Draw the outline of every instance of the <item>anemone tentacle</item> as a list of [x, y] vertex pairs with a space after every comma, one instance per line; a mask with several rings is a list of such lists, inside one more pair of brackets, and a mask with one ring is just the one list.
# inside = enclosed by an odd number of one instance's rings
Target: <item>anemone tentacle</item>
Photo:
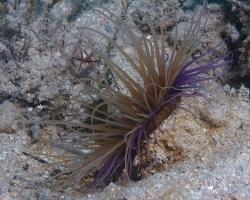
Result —
[[170, 55], [167, 50], [168, 43], [162, 31], [158, 36], [151, 24], [150, 28], [152, 39], [148, 39], [143, 33], [136, 28], [132, 28], [128, 23], [122, 21], [109, 10], [98, 11], [104, 16], [114, 22], [127, 38], [130, 42], [136, 58], [130, 55], [116, 42], [111, 37], [100, 31], [89, 27], [83, 27], [84, 30], [100, 36], [113, 45], [114, 47], [127, 62], [136, 74], [136, 78], [112, 60], [108, 55], [92, 45], [86, 39], [82, 38], [83, 44], [88, 48], [92, 49], [93, 53], [98, 54], [112, 72], [126, 92], [115, 90], [112, 86], [103, 88], [98, 90], [91, 90], [92, 94], [100, 98], [103, 101], [97, 106], [87, 106], [92, 112], [89, 116], [92, 123], [80, 123], [58, 122], [57, 124], [65, 124], [80, 127], [85, 130], [81, 133], [84, 138], [90, 139], [94, 142], [89, 144], [90, 154], [83, 154], [78, 156], [75, 163], [71, 163], [68, 174], [72, 176], [69, 178], [75, 182], [72, 184], [78, 183], [87, 176], [94, 173], [95, 178], [92, 184], [92, 188], [108, 183], [120, 174], [123, 168], [126, 172], [129, 179], [134, 168], [133, 161], [136, 156], [140, 156], [141, 152], [141, 146], [151, 133], [180, 106], [181, 99], [188, 97], [201, 96], [202, 82], [216, 79], [207, 75], [209, 72], [228, 65], [232, 62], [232, 54], [229, 52], [212, 60], [204, 64], [200, 64], [215, 52], [223, 43], [218, 44], [214, 49], [210, 48], [205, 52], [198, 56], [191, 56], [195, 54], [195, 41], [200, 30], [203, 16], [207, 22], [206, 0], [204, 0], [203, 7], [196, 18], [195, 12], [187, 32], [177, 49], [177, 40], [178, 30], [176, 25], [174, 45], [171, 49]]
[[[142, 124], [139, 124], [140, 128], [135, 131], [130, 137], [127, 142], [120, 151], [116, 154], [108, 161], [105, 164], [98, 172], [93, 183], [93, 187], [97, 187], [100, 183], [106, 183], [112, 180], [112, 176], [115, 174], [117, 169], [122, 166], [125, 168], [129, 178], [133, 167], [132, 163], [135, 156], [140, 156], [140, 150], [142, 142], [147, 138], [149, 134], [153, 132], [157, 127], [155, 120], [161, 123], [165, 119], [178, 107], [180, 108], [180, 102], [182, 97], [187, 97], [202, 96], [202, 94], [197, 91], [194, 92], [194, 88], [200, 88], [199, 84], [202, 82], [215, 79], [215, 77], [204, 77], [200, 76], [210, 71], [214, 70], [218, 68], [224, 67], [232, 63], [232, 54], [229, 52], [224, 56], [217, 59], [205, 65], [190, 69], [194, 62], [188, 62], [180, 73], [177, 77], [168, 95], [164, 97], [164, 100], [160, 106], [149, 113], [147, 121]], [[216, 64], [221, 61], [223, 63]], [[117, 163], [116, 165], [113, 163]]]

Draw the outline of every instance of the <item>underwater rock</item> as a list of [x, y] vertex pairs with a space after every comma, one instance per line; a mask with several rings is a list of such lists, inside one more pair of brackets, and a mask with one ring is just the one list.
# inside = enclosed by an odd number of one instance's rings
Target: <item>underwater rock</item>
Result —
[[0, 104], [0, 131], [3, 132], [11, 133], [15, 131], [18, 127], [17, 125], [21, 115], [21, 111], [16, 104], [13, 103], [8, 101], [4, 101], [4, 102]]
[[232, 76], [231, 80], [231, 84], [239, 87], [242, 82], [246, 87], [250, 88], [250, 32], [250, 1], [232, 0], [228, 0], [228, 1], [231, 5], [231, 9], [227, 15], [226, 13], [226, 18], [235, 26], [236, 26], [240, 34], [240, 35], [239, 39], [235, 40], [235, 34], [230, 31], [227, 32], [232, 41], [231, 42], [230, 47], [234, 52], [235, 62], [233, 66], [233, 69], [234, 73]]
[[[173, 0], [165, 2], [158, 1], [154, 0], [155, 1], [138, 1], [132, 8], [131, 14], [133, 19], [135, 23], [138, 27], [140, 29], [145, 33], [149, 33], [150, 31], [150, 25], [151, 25], [155, 28], [156, 32], [160, 32], [160, 25], [163, 27], [164, 31], [169, 31], [173, 29], [178, 22], [183, 20], [183, 16], [184, 14], [182, 9], [181, 8], [181, 3], [177, 0]], [[175, 17], [178, 16], [178, 18]]]
[[[48, 181], [52, 166], [46, 161], [40, 160], [36, 157], [22, 154], [33, 146], [29, 133], [33, 134], [33, 140], [39, 140], [40, 136], [49, 137], [62, 137], [68, 134], [64, 129], [53, 126], [41, 128], [37, 126], [22, 128], [17, 123], [19, 118], [35, 119], [40, 120], [50, 111], [54, 114], [63, 110], [67, 119], [77, 118], [84, 121], [86, 112], [79, 103], [71, 99], [76, 98], [83, 99], [89, 102], [94, 101], [85, 92], [84, 88], [79, 80], [82, 74], [77, 77], [70, 70], [65, 58], [60, 49], [63, 40], [66, 44], [77, 43], [75, 32], [77, 32], [76, 26], [90, 25], [94, 28], [114, 32], [115, 28], [110, 26], [107, 19], [97, 16], [89, 10], [83, 12], [68, 24], [66, 19], [58, 30], [55, 16], [61, 16], [59, 11], [65, 10], [68, 1], [57, 1], [50, 9], [52, 15], [48, 17], [48, 10], [39, 12], [35, 6], [36, 15], [32, 18], [25, 16], [32, 0], [17, 1], [13, 0], [0, 2], [0, 16], [9, 23], [0, 25], [0, 137], [0, 199], [51, 199], [112, 200], [123, 199], [132, 200], [185, 199], [189, 200], [198, 199], [250, 199], [250, 170], [249, 166], [250, 154], [250, 114], [249, 89], [243, 86], [236, 89], [229, 86], [212, 87], [208, 95], [210, 101], [198, 100], [182, 102], [196, 114], [193, 115], [180, 109], [166, 121], [162, 125], [152, 136], [149, 142], [149, 148], [153, 165], [144, 164], [143, 180], [122, 185], [120, 181], [110, 184], [105, 190], [99, 190], [87, 195], [82, 190], [64, 189], [61, 193], [49, 188]], [[209, 20], [202, 40], [204, 44], [215, 45], [222, 41], [218, 28], [226, 26], [228, 33], [233, 40], [239, 44], [235, 50], [239, 62], [236, 66], [239, 71], [240, 77], [249, 77], [250, 44], [249, 31], [249, 4], [245, 1], [229, 0], [234, 6], [230, 14], [239, 19], [240, 28], [229, 22], [223, 21], [223, 13], [217, 5], [213, 5], [213, 11]], [[181, 0], [161, 1], [139, 0], [132, 2], [129, 12], [135, 14], [133, 19], [142, 30], [147, 32], [148, 24], [139, 18], [143, 15], [151, 16], [155, 27], [159, 25], [157, 21], [159, 12], [161, 16], [165, 16], [165, 29], [171, 31], [177, 23], [180, 27], [179, 33], [183, 33], [191, 15], [181, 10]], [[108, 1], [107, 7], [114, 11], [118, 14], [120, 9], [116, 1]], [[44, 9], [53, 1], [47, 0], [40, 0]], [[180, 20], [172, 19], [176, 10], [179, 14]], [[143, 6], [145, 2], [152, 5], [147, 7]], [[121, 58], [119, 64], [126, 66]], [[96, 37], [96, 43], [103, 42]], [[9, 28], [2, 31], [6, 24]], [[79, 141], [76, 136], [72, 141]], [[28, 163], [28, 171], [24, 166]], [[90, 77], [96, 77], [93, 72]], [[2, 13], [3, 7], [6, 12]], [[192, 110], [192, 106], [197, 108]]]

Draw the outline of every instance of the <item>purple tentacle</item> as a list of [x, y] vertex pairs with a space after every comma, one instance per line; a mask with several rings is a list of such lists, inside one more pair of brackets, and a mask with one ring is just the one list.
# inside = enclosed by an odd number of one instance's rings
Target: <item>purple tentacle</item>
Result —
[[[119, 168], [125, 168], [130, 178], [133, 167], [133, 160], [136, 155], [140, 155], [141, 151], [141, 145], [142, 141], [147, 140], [148, 132], [147, 127], [150, 121], [152, 121], [155, 117], [162, 109], [166, 105], [174, 105], [177, 107], [181, 108], [180, 103], [176, 102], [176, 98], [181, 97], [190, 97], [201, 96], [205, 98], [205, 95], [200, 92], [202, 88], [200, 84], [202, 82], [215, 79], [215, 77], [204, 77], [205, 73], [215, 69], [223, 67], [232, 63], [233, 59], [232, 57], [232, 53], [230, 52], [223, 56], [218, 58], [211, 62], [207, 64], [199, 66], [193, 66], [194, 62], [197, 65], [198, 61], [205, 56], [214, 52], [214, 49], [211, 49], [199, 56], [194, 58], [185, 65], [183, 66], [182, 70], [177, 77], [172, 87], [167, 95], [164, 100], [159, 107], [155, 108], [152, 112], [148, 113], [149, 119], [142, 124], [137, 125], [139, 128], [133, 133], [129, 135], [129, 139], [126, 145], [118, 152], [111, 157], [101, 168], [97, 173], [95, 179], [93, 183], [93, 187], [112, 181], [113, 176], [116, 174]], [[214, 48], [221, 46], [223, 42], [218, 45]], [[166, 60], [168, 59], [168, 55], [166, 55]]]

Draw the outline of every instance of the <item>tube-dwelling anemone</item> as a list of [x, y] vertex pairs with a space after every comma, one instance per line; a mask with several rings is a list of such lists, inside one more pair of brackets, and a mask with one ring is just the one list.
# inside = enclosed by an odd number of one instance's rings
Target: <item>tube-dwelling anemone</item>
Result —
[[[213, 50], [209, 50], [195, 57], [193, 56], [195, 49], [195, 43], [199, 36], [199, 32], [201, 28], [201, 21], [206, 21], [207, 17], [207, 12], [205, 4], [198, 15], [194, 15], [189, 27], [182, 41], [177, 46], [177, 41], [178, 29], [175, 30], [175, 38], [170, 56], [167, 52], [166, 37], [161, 29], [161, 34], [156, 34], [155, 30], [151, 24], [150, 29], [153, 39], [148, 39], [142, 32], [135, 27], [132, 27], [125, 22], [121, 22], [119, 18], [109, 11], [107, 15], [101, 11], [98, 11], [117, 25], [126, 39], [130, 41], [131, 46], [134, 50], [137, 59], [132, 58], [124, 49], [105, 34], [99, 31], [87, 27], [83, 27], [84, 31], [89, 31], [99, 35], [112, 44], [117, 51], [123, 56], [135, 72], [137, 74], [138, 80], [131, 75], [120, 66], [110, 59], [108, 55], [90, 45], [89, 42], [83, 42], [86, 47], [90, 48], [104, 60], [114, 75], [127, 91], [125, 92], [120, 91], [110, 86], [99, 90], [91, 90], [91, 92], [102, 99], [102, 103], [96, 107], [87, 106], [93, 110], [89, 116], [93, 122], [89, 124], [83, 123], [53, 122], [59, 124], [68, 124], [81, 127], [86, 130], [80, 134], [94, 141], [94, 145], [89, 146], [90, 154], [78, 154], [75, 158], [70, 160], [69, 179], [70, 183], [77, 184], [87, 176], [94, 173], [95, 178], [91, 186], [95, 187], [106, 184], [113, 180], [124, 169], [129, 179], [133, 168], [133, 160], [136, 156], [140, 156], [142, 143], [165, 119], [169, 117], [180, 104], [181, 98], [186, 97], [200, 95], [199, 91], [201, 88], [200, 83], [212, 79], [205, 74], [210, 71], [228, 65], [231, 61], [231, 54], [228, 53], [221, 57], [215, 59], [211, 62], [200, 65], [200, 60], [204, 60], [207, 56], [213, 54]], [[106, 105], [114, 113], [107, 113], [101, 108]]]

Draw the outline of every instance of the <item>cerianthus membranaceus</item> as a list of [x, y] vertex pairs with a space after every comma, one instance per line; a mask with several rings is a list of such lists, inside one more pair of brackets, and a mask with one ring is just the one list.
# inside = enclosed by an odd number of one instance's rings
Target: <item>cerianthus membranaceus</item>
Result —
[[[117, 25], [125, 37], [129, 42], [136, 56], [136, 60], [131, 56], [119, 45], [108, 36], [100, 31], [85, 27], [84, 30], [92, 32], [101, 36], [106, 40], [111, 43], [114, 47], [128, 63], [134, 71], [137, 78], [131, 75], [120, 66], [113, 61], [108, 55], [90, 45], [88, 41], [83, 42], [86, 47], [92, 49], [93, 53], [98, 54], [105, 62], [116, 78], [125, 90], [120, 91], [112, 86], [102, 88], [101, 90], [92, 90], [93, 93], [102, 99], [102, 103], [96, 107], [87, 106], [94, 111], [89, 116], [93, 122], [89, 124], [83, 123], [72, 123], [73, 126], [78, 126], [84, 128], [85, 132], [81, 133], [84, 137], [89, 138], [95, 142], [89, 148], [91, 153], [79, 155], [71, 162], [69, 173], [69, 180], [73, 183], [78, 183], [90, 174], [94, 174], [95, 178], [92, 184], [93, 187], [106, 184], [114, 180], [121, 172], [124, 168], [128, 177], [130, 177], [135, 156], [140, 156], [142, 142], [167, 118], [172, 114], [175, 109], [179, 107], [181, 99], [185, 97], [200, 95], [201, 83], [214, 78], [207, 77], [207, 72], [228, 65], [232, 60], [230, 53], [215, 59], [211, 62], [200, 65], [200, 60], [204, 60], [209, 55], [211, 55], [213, 50], [209, 50], [203, 53], [198, 56], [194, 56], [195, 46], [196, 41], [199, 37], [202, 21], [206, 21], [207, 17], [206, 3], [203, 7], [198, 15], [194, 15], [189, 27], [180, 45], [177, 41], [178, 27], [175, 31], [175, 40], [170, 54], [167, 53], [167, 38], [161, 28], [161, 34], [157, 34], [153, 26], [150, 26], [150, 31], [152, 36], [149, 40], [141, 31], [125, 22], [121, 22], [119, 18], [109, 11], [99, 12]], [[107, 112], [102, 109], [105, 106], [109, 108]]]

